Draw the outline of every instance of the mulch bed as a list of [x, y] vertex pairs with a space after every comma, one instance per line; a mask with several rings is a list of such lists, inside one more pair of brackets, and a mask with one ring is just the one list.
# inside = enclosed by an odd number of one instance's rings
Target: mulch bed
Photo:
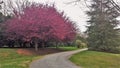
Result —
[[59, 49], [53, 48], [46, 48], [42, 49], [44, 48], [39, 48], [38, 52], [37, 50], [36, 52], [34, 48], [19, 48], [21, 49], [17, 49], [17, 53], [21, 55], [45, 55], [55, 53], [61, 52], [64, 51]]

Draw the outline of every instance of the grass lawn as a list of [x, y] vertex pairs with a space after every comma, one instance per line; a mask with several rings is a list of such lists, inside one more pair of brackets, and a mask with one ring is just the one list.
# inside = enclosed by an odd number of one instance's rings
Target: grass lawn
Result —
[[76, 47], [59, 47], [59, 49], [66, 51], [70, 51], [80, 49]]
[[0, 68], [28, 68], [29, 67], [29, 63], [36, 59], [43, 57], [41, 56], [30, 56], [20, 55], [16, 53], [16, 51], [17, 49], [1, 48], [0, 49]]
[[[59, 46], [58, 49], [65, 51], [70, 51], [79, 49], [81, 49], [76, 47], [70, 46]], [[51, 48], [57, 48], [55, 47], [48, 47]]]
[[82, 52], [81, 52], [72, 56], [70, 59], [71, 61], [77, 65], [82, 67], [83, 68], [120, 68], [120, 54], [105, 53], [103, 52], [89, 51], [84, 51]]

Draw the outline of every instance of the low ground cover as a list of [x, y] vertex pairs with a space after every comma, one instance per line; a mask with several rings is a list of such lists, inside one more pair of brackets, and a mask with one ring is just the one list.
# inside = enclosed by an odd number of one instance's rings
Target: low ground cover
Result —
[[103, 52], [89, 51], [83, 51], [85, 52], [81, 52], [72, 56], [70, 59], [71, 61], [77, 65], [82, 67], [83, 68], [120, 68], [120, 54], [105, 53]]
[[26, 55], [18, 54], [16, 50], [18, 49], [16, 49], [2, 48], [0, 48], [0, 68], [28, 68], [30, 62], [31, 62], [36, 59], [43, 57], [42, 56], [32, 55]]

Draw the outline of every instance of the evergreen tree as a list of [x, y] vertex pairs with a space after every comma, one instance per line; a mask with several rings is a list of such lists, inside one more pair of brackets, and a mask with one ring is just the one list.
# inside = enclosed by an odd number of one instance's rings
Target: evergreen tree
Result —
[[118, 21], [116, 19], [119, 15], [119, 14], [115, 8], [113, 8], [115, 7], [111, 5], [111, 1], [109, 0], [92, 0], [92, 5], [89, 7], [91, 7], [91, 11], [88, 11], [87, 13], [90, 17], [89, 21], [88, 22], [88, 31], [87, 29], [88, 36], [87, 41], [88, 39], [88, 46], [89, 50], [94, 50], [108, 52], [118, 53], [120, 49], [118, 48], [120, 47], [119, 38], [118, 29], [116, 28], [118, 24]]

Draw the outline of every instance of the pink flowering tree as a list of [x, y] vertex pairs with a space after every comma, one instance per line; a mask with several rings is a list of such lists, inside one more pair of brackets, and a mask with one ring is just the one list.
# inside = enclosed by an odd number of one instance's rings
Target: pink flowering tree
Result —
[[[42, 40], [43, 42], [51, 40], [60, 42], [61, 41], [70, 41], [74, 40], [74, 39], [76, 35], [76, 29], [74, 23], [68, 19], [68, 18], [64, 16], [64, 13], [60, 13], [53, 7], [55, 6], [39, 5], [33, 5], [29, 6], [25, 8], [24, 8], [22, 13], [18, 15], [17, 11], [16, 13], [15, 11], [15, 15], [12, 19], [8, 20], [5, 24], [6, 26], [5, 35], [6, 35], [8, 39], [16, 40], [19, 39], [30, 42], [30, 41], [34, 41], [35, 43], [35, 49], [38, 50], [38, 44], [39, 40]], [[44, 47], [44, 44], [43, 45]]]

